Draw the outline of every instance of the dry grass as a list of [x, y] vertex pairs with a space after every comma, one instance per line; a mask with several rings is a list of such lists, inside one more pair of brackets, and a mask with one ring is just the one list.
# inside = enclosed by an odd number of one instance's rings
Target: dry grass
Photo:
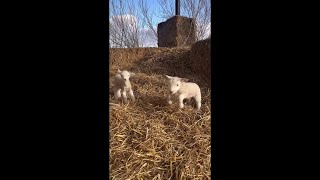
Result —
[[[211, 175], [210, 169], [211, 163], [211, 116], [210, 107], [211, 105], [210, 90], [205, 82], [190, 70], [189, 49], [168, 49], [161, 52], [148, 55], [138, 61], [126, 62], [121, 63], [120, 59], [116, 65], [111, 65], [109, 74], [110, 78], [109, 93], [110, 103], [121, 103], [114, 100], [112, 86], [113, 82], [111, 77], [115, 75], [117, 69], [126, 69], [135, 72], [136, 76], [131, 78], [131, 80], [137, 101], [126, 104], [119, 107], [110, 109], [109, 130], [109, 174], [109, 179], [201, 179], [210, 179]], [[166, 95], [167, 91], [166, 80], [163, 76], [164, 73], [188, 78], [192, 81], [198, 83], [202, 90], [202, 103], [201, 112], [197, 112], [192, 106], [187, 106], [181, 110], [177, 108], [177, 102], [171, 106], [166, 104]]]

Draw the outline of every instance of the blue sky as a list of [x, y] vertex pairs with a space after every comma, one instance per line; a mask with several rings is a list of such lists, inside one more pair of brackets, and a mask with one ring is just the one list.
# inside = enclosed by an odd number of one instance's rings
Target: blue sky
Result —
[[[157, 0], [146, 0], [147, 3], [150, 8], [150, 12], [154, 12], [155, 14], [159, 14], [160, 8], [160, 6]], [[157, 17], [158, 16], [153, 16], [154, 25], [153, 23], [154, 27], [155, 26], [159, 23], [163, 21], [164, 20], [160, 20], [162, 19]], [[134, 3], [135, 1], [138, 5], [138, 0], [134, 0]]]
[[[154, 8], [154, 12], [157, 14], [159, 14], [161, 8], [157, 0], [150, 0], [150, 2], [149, 1], [149, 0], [148, 1], [148, 3], [150, 3], [150, 7]], [[154, 19], [157, 23], [157, 24], [161, 22], [165, 21], [165, 19], [159, 18], [156, 16], [153, 17]], [[175, 0], [171, 0], [173, 1]]]
[[[145, 0], [145, 1], [150, 9], [149, 11], [153, 13], [154, 14], [160, 15], [159, 14], [159, 13], [161, 9], [161, 8], [157, 0]], [[153, 25], [156, 26], [161, 22], [165, 21], [165, 19], [160, 18], [155, 15], [152, 16], [153, 21]], [[136, 7], [138, 7], [139, 6], [138, 1], [139, 0], [132, 0]], [[174, 4], [175, 1], [176, 0], [172, 0]], [[123, 1], [126, 2], [126, 0]]]

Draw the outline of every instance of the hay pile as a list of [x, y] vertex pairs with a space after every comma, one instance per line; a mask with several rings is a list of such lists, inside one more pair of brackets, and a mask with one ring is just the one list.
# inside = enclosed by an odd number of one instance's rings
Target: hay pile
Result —
[[[112, 81], [111, 77], [115, 75], [117, 69], [127, 69], [136, 73], [135, 77], [130, 78], [137, 100], [136, 102], [131, 102], [118, 108], [114, 108], [110, 109], [109, 122], [109, 179], [116, 179], [210, 179], [211, 175], [210, 169], [211, 163], [211, 133], [210, 90], [203, 80], [191, 72], [190, 65], [190, 61], [189, 57], [190, 49], [165, 49], [160, 52], [147, 55], [138, 61], [129, 62], [118, 59], [118, 63], [111, 65], [109, 74], [110, 79], [109, 92], [110, 103], [118, 103], [113, 98]], [[178, 109], [177, 103], [171, 106], [166, 105], [166, 95], [167, 91], [166, 80], [163, 76], [164, 72], [175, 77], [175, 75], [188, 78], [192, 81], [198, 83], [202, 91], [202, 103], [201, 112], [197, 113], [191, 106], [187, 106], [182, 110]]]
[[190, 52], [191, 66], [193, 71], [197, 73], [197, 74], [205, 79], [207, 83], [211, 84], [211, 38], [207, 38], [209, 39], [202, 40], [197, 42], [193, 44]]
[[110, 48], [109, 51], [109, 67], [114, 66], [118, 66], [122, 67], [124, 65], [128, 65], [130, 66], [132, 62], [137, 61], [138, 61], [142, 58], [154, 53], [158, 53], [164, 50], [166, 50], [169, 48]]
[[195, 22], [193, 18], [190, 18], [182, 16], [174, 16], [170, 18], [167, 21], [159, 23], [157, 28], [158, 32], [158, 46], [161, 47], [182, 47], [191, 46], [196, 40]]

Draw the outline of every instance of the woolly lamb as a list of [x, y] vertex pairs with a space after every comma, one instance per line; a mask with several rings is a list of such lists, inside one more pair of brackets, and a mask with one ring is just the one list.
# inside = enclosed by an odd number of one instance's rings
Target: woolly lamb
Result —
[[164, 76], [169, 80], [169, 87], [170, 93], [168, 96], [168, 103], [171, 104], [172, 104], [172, 99], [171, 101], [172, 95], [173, 95], [177, 94], [179, 99], [179, 108], [183, 108], [184, 107], [183, 100], [186, 99], [191, 100], [189, 99], [194, 98], [196, 102], [196, 107], [199, 111], [200, 110], [201, 104], [201, 92], [199, 86], [195, 83], [188, 82], [187, 83], [188, 79], [176, 77], [172, 77], [167, 75]]
[[127, 99], [126, 92], [129, 91], [129, 95], [132, 100], [135, 101], [135, 96], [134, 96], [130, 81], [129, 80], [130, 76], [136, 75], [134, 74], [136, 73], [129, 72], [125, 70], [123, 71], [118, 70], [118, 73], [115, 75], [114, 80], [114, 95], [116, 100], [121, 97], [121, 93], [124, 103], [128, 102], [127, 101]]

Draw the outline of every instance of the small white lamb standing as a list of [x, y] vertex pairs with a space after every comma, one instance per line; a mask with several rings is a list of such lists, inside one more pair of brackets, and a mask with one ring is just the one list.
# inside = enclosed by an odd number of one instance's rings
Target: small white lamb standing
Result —
[[129, 91], [129, 95], [132, 100], [135, 101], [135, 96], [134, 96], [130, 81], [129, 80], [130, 77], [134, 75], [135, 75], [135, 73], [129, 72], [125, 70], [124, 71], [120, 71], [118, 68], [118, 72], [114, 77], [114, 95], [116, 100], [122, 96], [124, 103], [128, 102], [127, 101], [127, 99], [126, 92]]
[[171, 101], [172, 95], [173, 95], [177, 94], [179, 99], [179, 108], [183, 108], [184, 107], [183, 100], [186, 99], [191, 100], [189, 99], [194, 98], [196, 102], [196, 107], [199, 111], [200, 110], [201, 104], [201, 92], [200, 88], [196, 83], [188, 82], [187, 83], [188, 79], [184, 78], [177, 77], [173, 77], [166, 75], [165, 76], [169, 81], [169, 87], [170, 93], [168, 96], [168, 103], [171, 104], [172, 104], [172, 99]]

